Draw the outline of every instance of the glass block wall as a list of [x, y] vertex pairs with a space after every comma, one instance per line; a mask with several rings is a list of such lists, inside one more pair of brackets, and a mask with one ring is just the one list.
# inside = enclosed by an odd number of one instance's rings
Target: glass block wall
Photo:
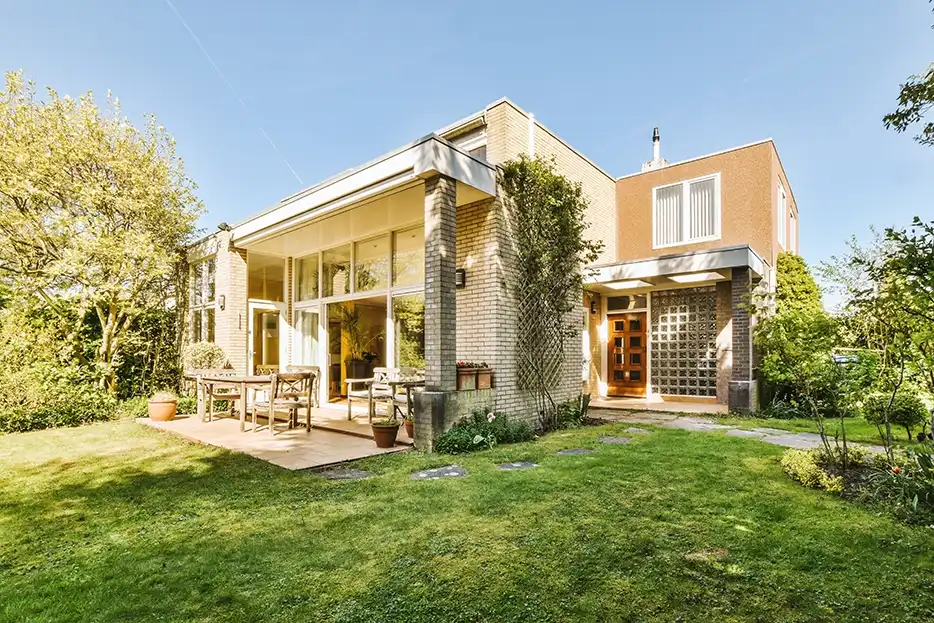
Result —
[[717, 363], [716, 288], [711, 286], [651, 292], [651, 383], [653, 393], [672, 395], [716, 397]]

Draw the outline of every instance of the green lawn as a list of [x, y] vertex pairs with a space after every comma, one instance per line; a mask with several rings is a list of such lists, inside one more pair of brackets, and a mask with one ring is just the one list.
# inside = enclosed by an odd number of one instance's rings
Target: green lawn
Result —
[[[918, 621], [934, 619], [934, 529], [902, 525], [826, 494], [802, 488], [784, 477], [776, 462], [782, 448], [721, 434], [662, 430], [620, 446], [597, 444], [598, 435], [620, 433], [626, 425], [586, 428], [456, 459], [471, 472], [467, 478], [420, 483], [406, 476], [415, 469], [445, 464], [451, 459], [410, 453], [380, 457], [359, 464], [380, 476], [366, 481], [332, 483], [306, 473], [291, 473], [241, 455], [192, 444], [126, 421], [79, 428], [0, 437], [0, 620], [21, 621], [619, 621]], [[505, 460], [535, 459], [542, 467], [531, 471], [499, 472], [493, 463]], [[558, 448], [594, 447], [590, 456], [552, 456]]]

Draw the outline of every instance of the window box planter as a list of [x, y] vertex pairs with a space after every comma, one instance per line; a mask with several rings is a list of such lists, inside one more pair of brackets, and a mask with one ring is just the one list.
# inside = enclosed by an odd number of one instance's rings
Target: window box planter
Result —
[[459, 362], [457, 369], [457, 387], [458, 391], [485, 389], [491, 389], [493, 386], [493, 373], [492, 369], [484, 364], [476, 364]]

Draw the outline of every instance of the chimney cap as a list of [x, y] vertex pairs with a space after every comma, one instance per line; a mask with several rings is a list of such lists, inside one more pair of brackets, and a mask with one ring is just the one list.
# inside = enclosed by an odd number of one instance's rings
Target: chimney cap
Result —
[[659, 128], [655, 126], [653, 133], [653, 142], [661, 140], [660, 139]]

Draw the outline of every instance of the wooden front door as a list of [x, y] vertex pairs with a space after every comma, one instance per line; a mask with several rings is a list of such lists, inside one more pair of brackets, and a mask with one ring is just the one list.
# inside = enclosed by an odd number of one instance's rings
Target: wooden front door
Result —
[[646, 312], [637, 313], [616, 314], [608, 316], [608, 377], [608, 396], [633, 396], [644, 397], [646, 393]]

